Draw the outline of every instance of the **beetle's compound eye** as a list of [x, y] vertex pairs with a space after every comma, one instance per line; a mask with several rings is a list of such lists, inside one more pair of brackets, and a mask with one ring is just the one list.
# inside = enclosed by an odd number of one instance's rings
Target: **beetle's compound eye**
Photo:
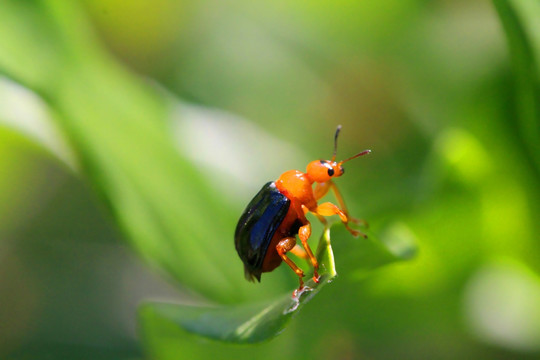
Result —
[[320, 160], [320, 163], [327, 168], [327, 173], [329, 177], [331, 177], [335, 174], [335, 170], [333, 169], [332, 165], [329, 161], [325, 160]]

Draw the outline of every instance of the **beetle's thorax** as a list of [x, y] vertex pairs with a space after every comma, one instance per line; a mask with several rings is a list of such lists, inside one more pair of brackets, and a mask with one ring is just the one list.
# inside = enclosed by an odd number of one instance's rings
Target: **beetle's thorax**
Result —
[[317, 206], [316, 200], [315, 200], [312, 188], [313, 181], [306, 174], [296, 170], [289, 170], [280, 176], [275, 183], [278, 190], [292, 201], [297, 201], [304, 205], [310, 209]]

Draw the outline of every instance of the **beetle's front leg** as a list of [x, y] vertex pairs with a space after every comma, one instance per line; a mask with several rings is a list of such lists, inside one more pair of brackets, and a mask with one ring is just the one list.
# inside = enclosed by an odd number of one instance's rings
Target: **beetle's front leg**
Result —
[[354, 222], [352, 223], [358, 224], [367, 228], [368, 224], [365, 220], [354, 218], [350, 216], [344, 200], [336, 184], [332, 182], [329, 185], [333, 190], [336, 198], [340, 207], [347, 217], [349, 222]]
[[333, 187], [333, 182], [330, 180], [324, 183], [317, 183], [314, 188], [313, 191], [315, 200], [319, 200], [327, 194], [331, 187]]
[[346, 213], [337, 207], [336, 205], [329, 202], [327, 202], [317, 206], [317, 207], [313, 212], [319, 215], [326, 216], [338, 215], [346, 228], [352, 235], [356, 237], [361, 236], [367, 239], [367, 235], [357, 230], [352, 229], [348, 224], [349, 218]]

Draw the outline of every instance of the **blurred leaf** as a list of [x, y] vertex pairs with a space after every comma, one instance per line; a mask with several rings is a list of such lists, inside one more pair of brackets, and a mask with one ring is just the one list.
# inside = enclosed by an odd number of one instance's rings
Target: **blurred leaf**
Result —
[[54, 121], [46, 105], [43, 100], [27, 89], [7, 79], [0, 77], [0, 127], [6, 127], [16, 130], [36, 143], [42, 146], [68, 166], [73, 170], [77, 169], [78, 165], [76, 163], [74, 155], [68, 145], [64, 135]]
[[403, 223], [394, 223], [381, 227], [377, 232], [379, 235], [370, 230], [362, 230], [368, 237], [367, 239], [350, 237], [346, 229], [339, 226], [333, 228], [333, 247], [338, 255], [337, 260], [338, 272], [342, 267], [351, 273], [343, 275], [354, 277], [356, 279], [363, 279], [373, 270], [385, 265], [398, 261], [408, 260], [414, 257], [417, 251], [414, 237], [408, 228]]
[[540, 312], [538, 308], [540, 301], [540, 277], [524, 263], [517, 259], [504, 257], [492, 257], [479, 266], [469, 279], [463, 295], [464, 312], [466, 316], [465, 320], [471, 332], [481, 340], [494, 345], [523, 352], [539, 353], [540, 349]]
[[[332, 282], [337, 274], [335, 268], [334, 258], [330, 238], [330, 232], [328, 228], [321, 237], [317, 251], [317, 257], [320, 263], [320, 281], [318, 285], [311, 279], [306, 282], [306, 289], [300, 293], [298, 298], [290, 293], [285, 294], [271, 301], [230, 306], [218, 307], [195, 307], [176, 304], [156, 303], [146, 303], [140, 309], [140, 316], [143, 332], [148, 344], [154, 344], [157, 337], [183, 337], [185, 332], [216, 340], [233, 343], [254, 343], [268, 340], [280, 334], [293, 316], [328, 283]], [[402, 238], [403, 231], [395, 228], [389, 231], [385, 241], [380, 241], [370, 231], [368, 239], [354, 239], [357, 249], [351, 249], [353, 253], [359, 255], [356, 262], [357, 271], [367, 272], [389, 263], [409, 258], [413, 255], [412, 248], [407, 240]], [[350, 234], [341, 225], [332, 227], [339, 230], [337, 242], [351, 238]]]
[[[82, 172], [107, 203], [118, 224], [127, 233], [127, 238], [143, 257], [158, 265], [187, 287], [216, 301], [233, 302], [250, 297], [264, 297], [273, 281], [269, 280], [260, 293], [253, 294], [242, 276], [242, 263], [237, 261], [232, 238], [236, 212], [227, 205], [220, 193], [212, 188], [200, 173], [199, 169], [182, 155], [174, 145], [167, 122], [174, 103], [154, 88], [126, 71], [101, 48], [91, 32], [77, 3], [37, 1], [30, 2], [2, 1], [5, 5], [0, 13], [0, 73], [36, 92], [48, 103], [81, 164]], [[50, 59], [37, 65], [31, 59], [42, 59]], [[25, 23], [30, 24], [31, 30], [26, 29]]]
[[517, 116], [522, 136], [535, 163], [538, 171], [540, 168], [540, 131], [540, 80], [539, 73], [540, 69], [537, 57], [540, 55], [540, 28], [538, 28], [538, 20], [540, 16], [540, 2], [533, 0], [493, 0], [496, 9], [506, 34], [514, 70], [516, 86], [516, 94]]

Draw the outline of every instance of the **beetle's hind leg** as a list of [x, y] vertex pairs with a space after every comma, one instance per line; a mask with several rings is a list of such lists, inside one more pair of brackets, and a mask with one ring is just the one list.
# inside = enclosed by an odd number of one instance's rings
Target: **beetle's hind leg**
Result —
[[287, 237], [280, 240], [276, 246], [276, 249], [279, 255], [295, 273], [299, 276], [299, 280], [300, 284], [298, 290], [302, 290], [304, 286], [303, 278], [304, 274], [303, 270], [298, 267], [286, 254], [286, 253], [290, 251], [295, 247], [296, 243], [296, 237]]

